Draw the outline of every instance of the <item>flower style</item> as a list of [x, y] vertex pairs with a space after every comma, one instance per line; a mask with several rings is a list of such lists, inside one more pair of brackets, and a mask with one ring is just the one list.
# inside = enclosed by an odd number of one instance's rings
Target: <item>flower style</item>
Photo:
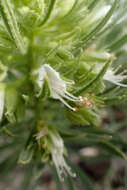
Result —
[[50, 91], [50, 96], [54, 99], [60, 100], [62, 103], [72, 110], [75, 111], [75, 108], [74, 108], [68, 104], [65, 100], [65, 99], [73, 102], [80, 102], [82, 101], [82, 97], [76, 97], [72, 95], [72, 94], [67, 91], [67, 84], [69, 83], [61, 79], [60, 74], [53, 69], [50, 65], [46, 64], [45, 64], [44, 63], [41, 67], [32, 73], [38, 75], [36, 82], [40, 90], [40, 91], [38, 95], [39, 97], [41, 93], [43, 86], [45, 78], [46, 79], [48, 83]]
[[106, 72], [104, 76], [104, 80], [108, 81], [116, 85], [123, 87], [127, 87], [127, 84], [120, 83], [124, 80], [127, 79], [127, 75], [125, 75], [125, 71], [122, 72], [118, 74], [116, 74], [118, 70], [119, 69], [114, 70], [113, 68], [109, 68]]
[[[62, 182], [64, 180], [64, 176], [67, 172], [70, 176], [75, 177], [76, 177], [76, 174], [72, 172], [70, 167], [67, 164], [64, 158], [64, 144], [62, 139], [58, 133], [58, 132], [53, 129], [48, 129], [48, 132], [47, 129], [43, 129], [43, 130], [39, 132], [36, 136], [36, 140], [40, 143], [41, 138], [47, 138], [46, 145], [47, 145], [46, 150], [47, 148], [50, 154], [51, 154], [52, 160], [55, 166], [59, 177]], [[46, 130], [46, 134], [45, 132]]]

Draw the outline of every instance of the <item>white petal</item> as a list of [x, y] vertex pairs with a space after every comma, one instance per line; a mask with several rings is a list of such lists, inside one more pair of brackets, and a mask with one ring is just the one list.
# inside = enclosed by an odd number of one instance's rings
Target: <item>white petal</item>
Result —
[[54, 146], [59, 147], [59, 150], [60, 148], [62, 152], [63, 150], [64, 144], [62, 139], [58, 133], [54, 131], [50, 130], [52, 131], [49, 130], [49, 134], [52, 141], [54, 145]]
[[0, 84], [0, 120], [1, 122], [4, 110], [4, 106], [5, 94], [5, 86], [2, 84]]
[[64, 144], [62, 139], [59, 134], [55, 131], [49, 131], [49, 135], [51, 139], [51, 143], [50, 148], [52, 150], [50, 150], [52, 157], [53, 162], [55, 166], [59, 177], [62, 182], [64, 179], [64, 175], [67, 173], [73, 177], [77, 176], [72, 172], [70, 167], [67, 164], [64, 158]]
[[35, 96], [39, 97], [42, 91], [45, 77], [46, 77], [46, 73], [44, 68], [42, 65], [41, 67], [37, 69], [32, 72], [32, 76], [33, 76], [37, 77], [36, 81], [35, 81], [39, 88], [40, 89], [38, 94]]
[[105, 74], [104, 76], [104, 80], [106, 80], [116, 85], [123, 87], [127, 87], [127, 84], [120, 83], [124, 80], [127, 79], [127, 76], [123, 74], [126, 72], [122, 72], [118, 74], [114, 74], [117, 73], [115, 72], [119, 70], [114, 70], [111, 68], [109, 68]]
[[44, 79], [46, 75], [45, 71], [43, 67], [41, 67], [38, 71], [38, 81], [37, 79], [38, 85], [41, 89], [42, 88], [44, 81]]
[[[39, 69], [34, 72], [34, 74], [38, 75], [37, 82], [38, 85], [40, 89], [40, 92], [41, 92], [45, 78], [47, 79], [48, 84], [50, 92], [50, 96], [54, 99], [59, 100], [70, 109], [74, 111], [75, 111], [75, 108], [71, 107], [64, 99], [74, 102], [79, 102], [81, 101], [81, 97], [76, 97], [71, 94], [68, 92], [67, 91], [67, 87], [68, 81], [66, 84], [66, 81], [62, 80], [59, 73], [49, 65], [47, 64], [43, 64]], [[40, 93], [38, 94], [40, 95]]]

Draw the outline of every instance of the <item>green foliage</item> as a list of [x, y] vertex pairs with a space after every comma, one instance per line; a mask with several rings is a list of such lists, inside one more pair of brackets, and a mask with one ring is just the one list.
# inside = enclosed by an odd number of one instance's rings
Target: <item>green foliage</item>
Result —
[[[64, 146], [64, 141], [69, 151], [79, 152], [81, 148], [95, 146], [112, 157], [119, 156], [126, 160], [126, 143], [119, 135], [116, 130], [104, 129], [102, 121], [102, 115], [104, 107], [121, 103], [127, 101], [126, 78], [127, 80], [126, 72], [119, 65], [126, 62], [126, 43], [127, 39], [126, 30], [126, 16], [127, 5], [126, 0], [105, 0], [101, 1], [85, 0], [72, 0], [68, 1], [54, 0], [0, 0], [0, 122], [0, 151], [3, 156], [0, 160], [0, 166], [1, 174], [8, 173], [15, 167], [17, 162], [21, 165], [28, 164], [26, 172], [21, 188], [25, 190], [31, 187], [30, 180], [38, 173], [40, 173], [39, 168], [48, 163], [52, 166], [53, 174], [57, 189], [62, 189], [61, 181], [65, 178], [65, 186], [71, 190], [75, 189], [75, 184], [72, 178], [77, 174], [84, 189], [93, 190], [94, 188], [88, 176], [77, 166], [72, 165], [72, 171], [64, 157], [67, 156], [67, 151]], [[67, 173], [71, 175], [68, 178], [63, 175]]]

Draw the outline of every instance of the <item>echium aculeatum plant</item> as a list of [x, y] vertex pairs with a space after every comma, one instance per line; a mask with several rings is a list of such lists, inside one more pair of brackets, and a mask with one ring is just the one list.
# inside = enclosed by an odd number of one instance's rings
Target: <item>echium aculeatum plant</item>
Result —
[[36, 164], [38, 162], [48, 162], [55, 165], [60, 180], [64, 180], [64, 174], [68, 174], [74, 177], [75, 174], [65, 159], [67, 152], [64, 145], [64, 139], [75, 136], [79, 134], [73, 130], [73, 125], [92, 126], [101, 126], [101, 117], [100, 108], [119, 101], [127, 99], [126, 82], [127, 77], [126, 71], [117, 65], [117, 51], [122, 45], [125, 37], [121, 38], [117, 35], [119, 39], [109, 38], [111, 31], [118, 25], [124, 21], [125, 13], [121, 8], [127, 3], [124, 1], [114, 0], [110, 1], [106, 0], [101, 1], [85, 0], [0, 0], [0, 110], [1, 134], [10, 136], [9, 143], [14, 143], [17, 147], [15, 151], [16, 159], [23, 164], [31, 162]]

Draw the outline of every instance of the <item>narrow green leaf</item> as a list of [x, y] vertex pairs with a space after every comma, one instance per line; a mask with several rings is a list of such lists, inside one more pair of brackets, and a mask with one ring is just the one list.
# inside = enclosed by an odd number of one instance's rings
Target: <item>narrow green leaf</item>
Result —
[[86, 173], [82, 171], [81, 168], [75, 165], [73, 165], [73, 169], [75, 172], [77, 176], [78, 179], [79, 177], [79, 181], [80, 180], [82, 184], [82, 188], [84, 188], [81, 190], [95, 190], [93, 181], [85, 174]]
[[41, 23], [40, 22], [39, 26], [43, 26], [49, 19], [50, 17], [56, 2], [56, 0], [50, 0], [50, 3], [48, 8], [47, 13], [45, 16], [45, 17]]
[[123, 45], [127, 43], [127, 34], [126, 34], [123, 36], [118, 40], [109, 46], [108, 49], [111, 49], [109, 50], [114, 51], [121, 48]]
[[110, 63], [110, 61], [107, 61], [101, 70], [95, 78], [86, 85], [80, 88], [76, 91], [75, 90], [74, 94], [78, 95], [82, 93], [88, 89], [89, 88], [96, 84], [98, 81], [99, 83], [99, 81], [104, 75]]
[[104, 27], [111, 17], [116, 8], [118, 1], [119, 0], [114, 0], [114, 2], [112, 6], [106, 15], [100, 23], [87, 35], [83, 37], [82, 36], [81, 43], [78, 43], [77, 47], [76, 45], [76, 49], [75, 53], [76, 52], [75, 54], [81, 50], [81, 48], [86, 48], [88, 44], [89, 41], [92, 41], [93, 37], [94, 39], [95, 37], [98, 33], [99, 32], [101, 31], [103, 27]]
[[100, 0], [93, 0], [88, 7], [89, 10], [92, 10], [96, 5], [99, 1]]
[[56, 186], [56, 190], [63, 190], [62, 185], [57, 174], [56, 170], [54, 166], [52, 166], [53, 179], [55, 180]]
[[69, 142], [73, 143], [73, 146], [75, 142], [79, 142], [77, 143], [82, 146], [82, 145], [89, 146], [93, 146], [93, 143], [95, 147], [96, 146], [100, 147], [104, 149], [110, 153], [112, 154], [110, 155], [115, 155], [119, 156], [124, 159], [125, 159], [126, 161], [127, 157], [123, 151], [121, 151], [121, 149], [116, 146], [118, 145], [114, 145], [111, 141], [111, 136], [107, 137], [109, 136], [98, 136], [93, 134], [93, 135], [84, 134], [83, 136], [83, 134], [78, 136], [77, 137], [68, 139], [68, 143]]
[[33, 170], [33, 164], [30, 164], [26, 169], [24, 173], [24, 178], [21, 185], [20, 189], [23, 190], [28, 190], [30, 186], [32, 181], [34, 180], [32, 180]]
[[12, 170], [16, 167], [17, 163], [18, 152], [16, 151], [14, 152], [12, 152], [10, 156], [9, 154], [7, 158], [6, 158], [1, 162], [0, 163], [0, 175], [2, 178], [5, 174], [6, 176], [10, 173], [8, 172], [12, 172]]
[[91, 32], [86, 36], [82, 39], [84, 44], [86, 44], [86, 42], [87, 42], [94, 36], [95, 38], [95, 36], [105, 25], [109, 20], [111, 17], [116, 8], [118, 1], [119, 0], [114, 0], [114, 2], [111, 8], [108, 12], [104, 18]]
[[102, 97], [102, 98], [106, 105], [110, 105], [117, 104], [118, 106], [119, 103], [127, 101], [127, 94], [122, 94], [124, 95], [119, 94], [121, 95], [118, 94], [117, 95], [105, 97]]
[[72, 178], [69, 176], [67, 176], [65, 180], [66, 185], [67, 189], [68, 190], [75, 190]]
[[105, 141], [101, 141], [100, 143], [101, 143], [109, 149], [114, 153], [124, 159], [127, 160], [127, 157], [123, 151], [122, 151], [116, 146], [109, 142]]
[[0, 12], [6, 27], [10, 35], [14, 41], [17, 47], [22, 54], [25, 54], [26, 52], [26, 48], [22, 37], [20, 32], [18, 24], [16, 18], [11, 2], [11, 0], [1, 0], [0, 3]]

